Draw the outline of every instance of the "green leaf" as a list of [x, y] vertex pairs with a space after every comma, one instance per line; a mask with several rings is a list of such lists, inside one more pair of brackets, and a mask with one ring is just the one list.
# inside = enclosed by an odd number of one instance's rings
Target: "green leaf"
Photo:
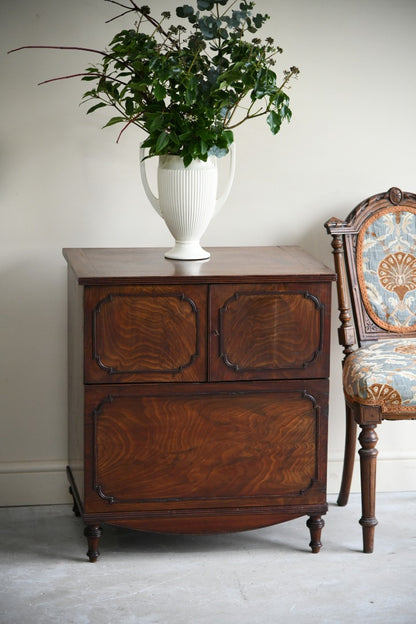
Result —
[[271, 111], [267, 117], [267, 122], [271, 130], [271, 131], [274, 135], [278, 133], [280, 129], [282, 121], [281, 116], [275, 111]]
[[86, 114], [89, 114], [100, 108], [107, 106], [107, 104], [103, 102], [101, 102], [93, 106], [87, 110]]
[[225, 130], [222, 134], [222, 135], [226, 140], [228, 146], [229, 146], [233, 143], [234, 139], [234, 136], [232, 131], [230, 130]]
[[85, 92], [82, 97], [84, 99], [88, 98], [91, 99], [97, 97], [97, 93], [96, 90], [91, 90], [86, 92]]
[[208, 147], [206, 143], [202, 138], [200, 141], [200, 151], [201, 155], [206, 155], [208, 152]]
[[90, 81], [97, 80], [98, 77], [96, 75], [92, 76], [89, 75], [87, 76], [82, 77], [82, 81]]
[[164, 99], [166, 96], [166, 90], [164, 86], [160, 83], [157, 83], [154, 88], [154, 89], [153, 93], [157, 101], [165, 100]]
[[194, 76], [192, 76], [189, 82], [188, 88], [185, 91], [185, 99], [186, 103], [188, 106], [192, 106], [196, 101], [197, 97], [197, 78]]
[[188, 167], [191, 162], [192, 162], [193, 158], [191, 154], [184, 154], [183, 156], [183, 160], [185, 167]]
[[133, 114], [134, 108], [134, 103], [132, 98], [130, 97], [125, 99], [125, 107], [126, 113], [129, 117], [130, 116]]
[[151, 118], [151, 121], [149, 126], [149, 130], [152, 134], [159, 130], [160, 130], [165, 126], [165, 122], [162, 115], [157, 114]]
[[124, 122], [126, 121], [124, 117], [114, 117], [110, 119], [103, 127], [108, 127], [114, 125], [118, 123]]
[[169, 135], [165, 132], [167, 131], [162, 131], [159, 135], [156, 142], [155, 148], [157, 153], [160, 153], [169, 143]]

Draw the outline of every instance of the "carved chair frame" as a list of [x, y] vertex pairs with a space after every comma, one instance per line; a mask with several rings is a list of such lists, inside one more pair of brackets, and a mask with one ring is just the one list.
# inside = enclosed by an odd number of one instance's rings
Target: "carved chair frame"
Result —
[[[344, 364], [349, 355], [358, 348], [370, 345], [376, 341], [397, 338], [404, 334], [398, 326], [394, 331], [385, 329], [371, 317], [363, 299], [357, 262], [358, 242], [360, 232], [368, 220], [383, 212], [408, 211], [416, 213], [416, 194], [405, 192], [396, 187], [392, 187], [386, 192], [374, 195], [357, 205], [344, 220], [332, 218], [325, 223], [326, 232], [331, 235], [335, 268], [337, 275], [337, 290], [340, 326], [338, 330], [339, 344], [343, 346]], [[348, 501], [354, 465], [357, 424], [362, 428], [358, 439], [361, 445], [360, 451], [362, 512], [360, 523], [363, 528], [363, 540], [364, 552], [373, 552], [374, 544], [374, 531], [377, 521], [375, 515], [377, 440], [376, 427], [384, 419], [395, 420], [416, 419], [416, 411], [400, 411], [399, 407], [396, 413], [383, 414], [381, 405], [366, 405], [346, 400], [346, 435], [343, 473], [338, 504], [345, 505]], [[416, 337], [416, 332], [412, 327], [405, 330], [405, 338]]]

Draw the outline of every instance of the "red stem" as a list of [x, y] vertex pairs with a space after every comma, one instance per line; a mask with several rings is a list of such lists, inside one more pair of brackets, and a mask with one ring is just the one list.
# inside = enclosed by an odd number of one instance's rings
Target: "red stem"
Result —
[[55, 49], [72, 50], [76, 50], [96, 53], [104, 56], [111, 57], [111, 55], [99, 50], [81, 47], [71, 46], [62, 46], [40, 45], [26, 45], [8, 51], [8, 54], [25, 49]]
[[[116, 140], [116, 143], [118, 143], [122, 135], [126, 129], [140, 117], [140, 114], [128, 121], [128, 123], [124, 125], [118, 136]], [[140, 127], [142, 127], [141, 125]]]

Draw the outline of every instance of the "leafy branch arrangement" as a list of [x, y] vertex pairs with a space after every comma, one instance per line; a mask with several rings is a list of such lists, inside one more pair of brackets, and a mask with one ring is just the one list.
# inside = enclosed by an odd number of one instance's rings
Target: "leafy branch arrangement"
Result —
[[45, 48], [80, 50], [98, 54], [101, 58], [99, 63], [89, 65], [83, 73], [46, 80], [42, 84], [68, 78], [78, 77], [96, 84], [83, 95], [83, 102], [95, 102], [86, 113], [110, 106], [117, 112], [105, 125], [123, 124], [117, 140], [129, 126], [136, 126], [148, 135], [142, 146], [149, 149], [149, 156], [169, 154], [181, 155], [186, 167], [196, 157], [206, 162], [208, 155], [224, 156], [234, 139], [233, 129], [251, 119], [265, 115], [272, 134], [277, 134], [284, 119], [290, 121], [289, 98], [285, 90], [291, 78], [298, 76], [299, 70], [294, 66], [283, 72], [280, 83], [273, 68], [276, 56], [282, 52], [270, 36], [263, 41], [257, 37], [247, 40], [247, 34], [256, 34], [270, 16], [252, 12], [256, 3], [236, 0], [196, 0], [196, 8], [186, 5], [176, 7], [176, 16], [187, 22], [188, 29], [182, 25], [169, 25], [171, 15], [169, 11], [162, 12], [160, 20], [153, 17], [148, 6], [138, 6], [134, 0], [125, 0], [126, 4], [115, 0], [104, 0], [122, 8], [123, 12], [109, 21], [130, 13], [135, 16], [135, 28], [118, 32], [112, 40], [108, 51], [62, 46], [25, 46], [16, 49]]

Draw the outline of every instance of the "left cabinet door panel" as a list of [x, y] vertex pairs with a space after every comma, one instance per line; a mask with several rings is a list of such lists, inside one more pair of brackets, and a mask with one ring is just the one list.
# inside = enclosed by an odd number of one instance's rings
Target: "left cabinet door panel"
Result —
[[206, 330], [207, 322], [207, 290], [205, 286], [163, 286], [101, 287], [86, 287], [84, 303], [85, 317], [85, 339], [86, 343], [84, 367], [86, 383], [185, 381], [205, 381], [207, 366]]

